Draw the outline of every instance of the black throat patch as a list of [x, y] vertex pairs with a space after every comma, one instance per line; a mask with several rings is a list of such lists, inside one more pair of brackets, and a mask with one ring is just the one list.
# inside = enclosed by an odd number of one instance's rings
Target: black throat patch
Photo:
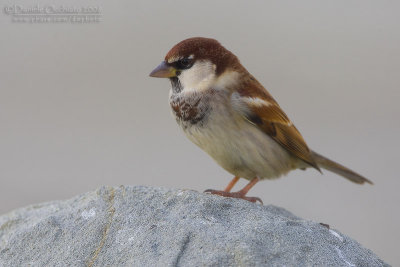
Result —
[[172, 91], [175, 93], [177, 93], [181, 92], [183, 88], [182, 89], [182, 84], [181, 84], [179, 79], [176, 75], [176, 77], [171, 77], [170, 79], [172, 87]]
[[210, 99], [213, 95], [213, 93], [205, 94], [195, 94], [190, 96], [184, 95], [180, 93], [173, 93], [170, 98], [170, 104], [174, 114], [178, 122], [182, 127], [186, 128], [193, 125], [203, 126], [212, 107], [209, 105]]

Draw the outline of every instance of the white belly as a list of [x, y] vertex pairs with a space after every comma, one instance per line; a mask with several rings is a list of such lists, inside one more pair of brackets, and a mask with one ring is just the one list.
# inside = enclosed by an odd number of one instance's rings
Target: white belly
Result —
[[263, 179], [269, 179], [276, 178], [298, 167], [299, 161], [288, 153], [288, 152], [266, 134], [240, 116], [235, 117], [231, 111], [224, 109], [220, 106], [214, 105], [212, 111], [208, 116], [204, 125], [193, 125], [189, 127], [182, 127], [187, 137], [194, 143], [209, 154], [216, 162], [226, 170], [236, 176], [249, 179], [256, 177]]

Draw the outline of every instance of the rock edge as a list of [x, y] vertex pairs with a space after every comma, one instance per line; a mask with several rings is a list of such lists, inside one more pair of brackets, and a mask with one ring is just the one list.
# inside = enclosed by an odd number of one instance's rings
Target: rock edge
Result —
[[140, 186], [122, 186], [118, 187], [104, 187], [64, 201], [57, 201], [35, 205], [13, 211], [0, 217], [0, 266], [191, 266], [366, 266], [389, 266], [368, 249], [363, 248], [360, 244], [336, 230], [326, 228], [318, 223], [302, 219], [281, 208], [273, 206], [263, 206], [245, 201], [200, 193], [189, 190], [181, 190]]

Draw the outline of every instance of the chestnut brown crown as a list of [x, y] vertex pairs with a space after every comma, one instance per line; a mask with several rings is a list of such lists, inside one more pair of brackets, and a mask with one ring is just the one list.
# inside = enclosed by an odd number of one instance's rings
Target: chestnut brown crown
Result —
[[237, 57], [231, 52], [221, 45], [217, 40], [209, 38], [199, 37], [194, 37], [182, 41], [177, 44], [169, 51], [165, 57], [165, 61], [170, 64], [182, 59], [189, 58], [193, 63], [197, 60], [209, 60], [216, 65], [216, 73], [219, 74], [225, 71], [227, 67], [234, 69], [238, 68], [241, 66], [239, 61]]

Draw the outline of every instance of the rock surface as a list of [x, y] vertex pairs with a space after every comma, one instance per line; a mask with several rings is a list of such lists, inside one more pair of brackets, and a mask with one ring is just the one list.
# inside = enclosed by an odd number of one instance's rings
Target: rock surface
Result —
[[13, 211], [0, 217], [0, 266], [245, 266], [388, 266], [382, 260], [353, 240], [335, 230], [331, 230], [318, 223], [301, 219], [278, 207], [255, 204], [240, 200], [204, 194], [193, 191], [177, 190], [139, 186], [131, 187], [105, 187], [65, 201], [58, 201], [31, 206]]

